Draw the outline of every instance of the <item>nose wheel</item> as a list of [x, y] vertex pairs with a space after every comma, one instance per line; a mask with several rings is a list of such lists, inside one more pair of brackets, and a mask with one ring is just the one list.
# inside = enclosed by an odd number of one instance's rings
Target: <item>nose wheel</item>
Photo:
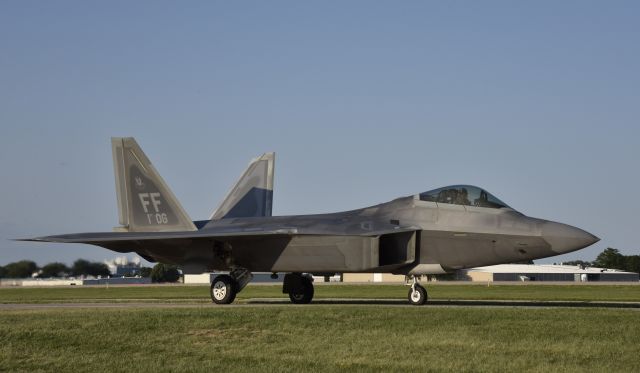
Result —
[[412, 278], [411, 286], [408, 293], [408, 300], [410, 304], [415, 305], [423, 305], [427, 302], [428, 296], [426, 289], [418, 283], [416, 278], [414, 275]]
[[425, 288], [420, 285], [416, 284], [412, 289], [409, 289], [408, 298], [409, 302], [413, 305], [423, 305], [426, 303], [427, 299], [427, 292]]

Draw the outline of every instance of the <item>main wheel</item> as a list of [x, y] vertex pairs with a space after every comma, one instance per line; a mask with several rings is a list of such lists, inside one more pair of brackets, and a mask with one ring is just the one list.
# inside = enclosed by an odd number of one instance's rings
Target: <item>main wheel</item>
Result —
[[314, 288], [312, 283], [307, 277], [301, 277], [301, 285], [299, 289], [293, 290], [289, 293], [290, 300], [295, 304], [306, 304], [310, 303], [314, 295]]
[[220, 275], [215, 277], [211, 285], [211, 297], [213, 302], [217, 304], [229, 304], [233, 302], [236, 296], [237, 292], [237, 288], [235, 280], [231, 276], [227, 275]]
[[414, 288], [413, 289], [409, 288], [408, 299], [411, 305], [424, 305], [426, 302], [428, 298], [427, 292], [425, 288], [418, 284], [415, 284]]

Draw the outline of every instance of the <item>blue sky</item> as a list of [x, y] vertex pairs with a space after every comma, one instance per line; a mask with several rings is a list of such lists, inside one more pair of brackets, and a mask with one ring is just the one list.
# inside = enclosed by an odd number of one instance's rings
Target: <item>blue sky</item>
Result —
[[527, 215], [572, 224], [598, 235], [603, 241], [587, 249], [542, 262], [592, 258], [609, 245], [626, 254], [640, 254], [639, 228], [640, 92], [640, 3], [632, 1], [446, 2], [212, 2], [178, 2], [4, 1], [0, 3], [0, 245], [0, 265], [27, 257], [41, 264], [56, 260], [70, 262], [80, 257], [96, 260], [111, 259], [116, 253], [90, 246], [10, 242], [9, 238], [89, 231], [108, 231], [118, 223], [109, 136], [135, 136], [193, 219], [207, 218], [252, 157], [269, 150], [277, 153], [274, 214], [281, 215], [338, 211], [366, 206], [450, 184], [478, 184]]

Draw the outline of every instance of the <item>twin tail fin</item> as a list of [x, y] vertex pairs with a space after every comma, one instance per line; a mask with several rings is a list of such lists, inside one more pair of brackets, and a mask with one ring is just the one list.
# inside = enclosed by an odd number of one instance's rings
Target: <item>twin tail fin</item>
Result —
[[217, 220], [229, 218], [248, 217], [263, 217], [272, 215], [273, 186], [275, 155], [274, 153], [266, 153], [261, 156], [251, 161], [247, 168], [219, 206], [212, 214], [210, 220]]
[[[194, 231], [198, 229], [156, 169], [137, 143], [133, 137], [115, 137], [111, 139], [120, 227], [113, 228], [117, 231], [132, 232], [153, 232]], [[219, 206], [211, 215], [210, 220], [215, 221], [223, 219], [243, 217], [260, 217], [271, 216], [272, 212], [273, 186], [275, 153], [266, 153], [251, 161], [247, 168]]]
[[141, 232], [196, 231], [196, 227], [184, 209], [135, 140], [129, 136], [122, 138], [112, 138], [112, 147], [120, 226], [114, 229], [118, 231]]

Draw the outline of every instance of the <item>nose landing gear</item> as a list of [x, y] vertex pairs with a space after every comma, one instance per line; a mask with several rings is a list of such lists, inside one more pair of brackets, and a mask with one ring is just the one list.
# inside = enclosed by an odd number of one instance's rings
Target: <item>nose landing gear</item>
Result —
[[410, 304], [415, 305], [423, 305], [427, 302], [428, 294], [425, 288], [418, 283], [416, 276], [409, 276], [408, 280], [412, 283], [408, 293], [408, 299]]

